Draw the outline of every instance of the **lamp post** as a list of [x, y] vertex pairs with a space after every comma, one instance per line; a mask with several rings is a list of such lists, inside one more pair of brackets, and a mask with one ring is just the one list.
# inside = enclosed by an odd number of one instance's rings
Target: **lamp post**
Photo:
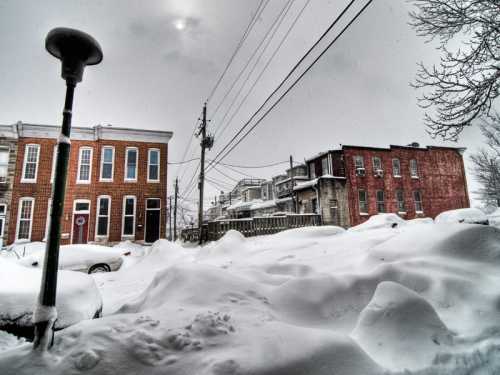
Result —
[[103, 56], [101, 48], [96, 40], [84, 32], [68, 28], [55, 28], [48, 33], [45, 42], [45, 47], [51, 55], [61, 60], [62, 64], [61, 76], [66, 82], [66, 91], [62, 127], [58, 140], [58, 147], [52, 195], [52, 205], [44, 261], [43, 273], [40, 292], [33, 316], [35, 331], [34, 348], [46, 349], [53, 344], [53, 325], [58, 316], [55, 305], [56, 299], [57, 278], [60, 238], [61, 219], [63, 211], [70, 146], [71, 121], [74, 90], [78, 82], [81, 82], [85, 66], [99, 64], [102, 60]]

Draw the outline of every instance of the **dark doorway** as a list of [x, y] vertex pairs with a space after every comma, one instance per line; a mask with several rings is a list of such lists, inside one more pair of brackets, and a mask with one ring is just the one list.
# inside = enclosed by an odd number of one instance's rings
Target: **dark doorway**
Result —
[[160, 199], [156, 198], [151, 198], [146, 200], [146, 206], [145, 239], [145, 243], [152, 243], [160, 238], [160, 211], [161, 213]]

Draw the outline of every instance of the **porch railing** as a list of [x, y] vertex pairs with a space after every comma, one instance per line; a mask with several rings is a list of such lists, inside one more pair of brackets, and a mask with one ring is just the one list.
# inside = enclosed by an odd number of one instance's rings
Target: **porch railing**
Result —
[[[247, 237], [277, 233], [289, 229], [310, 226], [317, 226], [321, 225], [321, 216], [316, 214], [292, 214], [290, 215], [246, 218], [242, 219], [227, 219], [211, 221], [203, 225], [202, 229], [202, 237], [203, 242], [217, 240], [230, 230], [234, 230], [238, 231]], [[181, 230], [181, 239], [186, 242], [198, 242], [200, 232], [198, 228], [190, 228]]]

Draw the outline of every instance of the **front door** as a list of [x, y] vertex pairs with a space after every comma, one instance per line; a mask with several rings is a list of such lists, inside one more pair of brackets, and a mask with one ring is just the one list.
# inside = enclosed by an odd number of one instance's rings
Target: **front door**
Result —
[[154, 199], [147, 199], [146, 204], [145, 242], [148, 243], [152, 243], [160, 238], [160, 199], [152, 198]]
[[88, 241], [89, 217], [90, 217], [90, 201], [83, 199], [79, 199], [74, 201], [73, 212], [73, 219], [72, 244], [86, 244]]
[[73, 244], [86, 244], [88, 239], [88, 228], [89, 214], [82, 214], [78, 213], [74, 214], [73, 227]]

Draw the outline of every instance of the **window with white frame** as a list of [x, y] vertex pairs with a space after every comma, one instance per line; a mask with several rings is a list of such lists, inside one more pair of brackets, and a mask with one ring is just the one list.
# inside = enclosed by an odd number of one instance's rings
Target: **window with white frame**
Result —
[[49, 198], [48, 202], [47, 211], [46, 221], [45, 230], [45, 240], [48, 240], [49, 228], [51, 212], [52, 212], [52, 199]]
[[9, 156], [9, 149], [7, 148], [0, 148], [0, 183], [6, 183], [7, 181], [8, 174]]
[[401, 177], [401, 173], [400, 160], [396, 158], [394, 159], [392, 159], [393, 175], [395, 177]]
[[396, 196], [398, 211], [400, 213], [405, 213], [406, 211], [406, 209], [404, 199], [404, 194], [403, 190], [399, 189], [400, 190], [396, 190]]
[[329, 174], [329, 166], [328, 157], [323, 157], [321, 161], [322, 163], [322, 175], [326, 175]]
[[25, 150], [23, 166], [22, 177], [21, 182], [32, 183], [36, 182], [38, 166], [40, 147], [40, 145], [36, 144], [28, 144], [25, 146]]
[[148, 173], [147, 178], [148, 182], [159, 182], [160, 177], [159, 176], [160, 170], [159, 172], [160, 166], [159, 164], [160, 160], [160, 150], [158, 149], [149, 149], [148, 152]]
[[382, 213], [386, 212], [385, 209], [385, 201], [384, 192], [383, 190], [380, 190], [376, 191], [376, 193], [377, 213]]
[[[4, 227], [6, 215], [6, 209], [7, 205], [5, 204], [0, 204], [0, 238], [3, 238], [4, 234]], [[3, 241], [1, 241], [0, 244], [1, 245], [3, 246]]]
[[415, 208], [416, 213], [422, 213], [423, 211], [422, 199], [421, 192], [419, 191], [414, 191], [413, 194], [414, 198]]
[[18, 211], [18, 220], [17, 225], [16, 240], [24, 240], [22, 239], [31, 240], [31, 231], [33, 218], [34, 198], [21, 198], [19, 202]]
[[137, 169], [138, 149], [136, 148], [128, 147], [127, 149], [126, 147], [125, 166], [125, 181], [137, 181]]
[[415, 159], [411, 159], [410, 162], [410, 174], [412, 178], [418, 178], [418, 167], [417, 160]]
[[358, 169], [364, 169], [364, 161], [363, 156], [357, 155], [355, 157], [354, 155], [354, 160], [355, 168]]
[[53, 183], [55, 174], [56, 163], [58, 146], [56, 144], [53, 149], [52, 163], [51, 168], [51, 177], [50, 182]]
[[368, 212], [367, 198], [367, 194], [365, 190], [360, 190], [358, 191], [359, 203], [359, 210], [360, 214], [367, 214]]
[[105, 146], [102, 148], [101, 155], [100, 180], [101, 181], [106, 181], [110, 182], [113, 180], [114, 164], [114, 146]]
[[125, 196], [123, 202], [123, 215], [122, 236], [135, 236], [135, 220], [136, 204], [136, 200], [135, 196]]
[[374, 172], [381, 171], [382, 169], [382, 162], [380, 157], [376, 156], [375, 155], [372, 159], [373, 167]]
[[88, 147], [81, 147], [79, 150], [79, 159], [77, 175], [77, 183], [90, 183], [91, 178], [92, 156], [92, 148]]
[[108, 196], [99, 196], [97, 203], [97, 211], [96, 234], [97, 237], [108, 237], [109, 233], [110, 208], [111, 204], [111, 198]]

